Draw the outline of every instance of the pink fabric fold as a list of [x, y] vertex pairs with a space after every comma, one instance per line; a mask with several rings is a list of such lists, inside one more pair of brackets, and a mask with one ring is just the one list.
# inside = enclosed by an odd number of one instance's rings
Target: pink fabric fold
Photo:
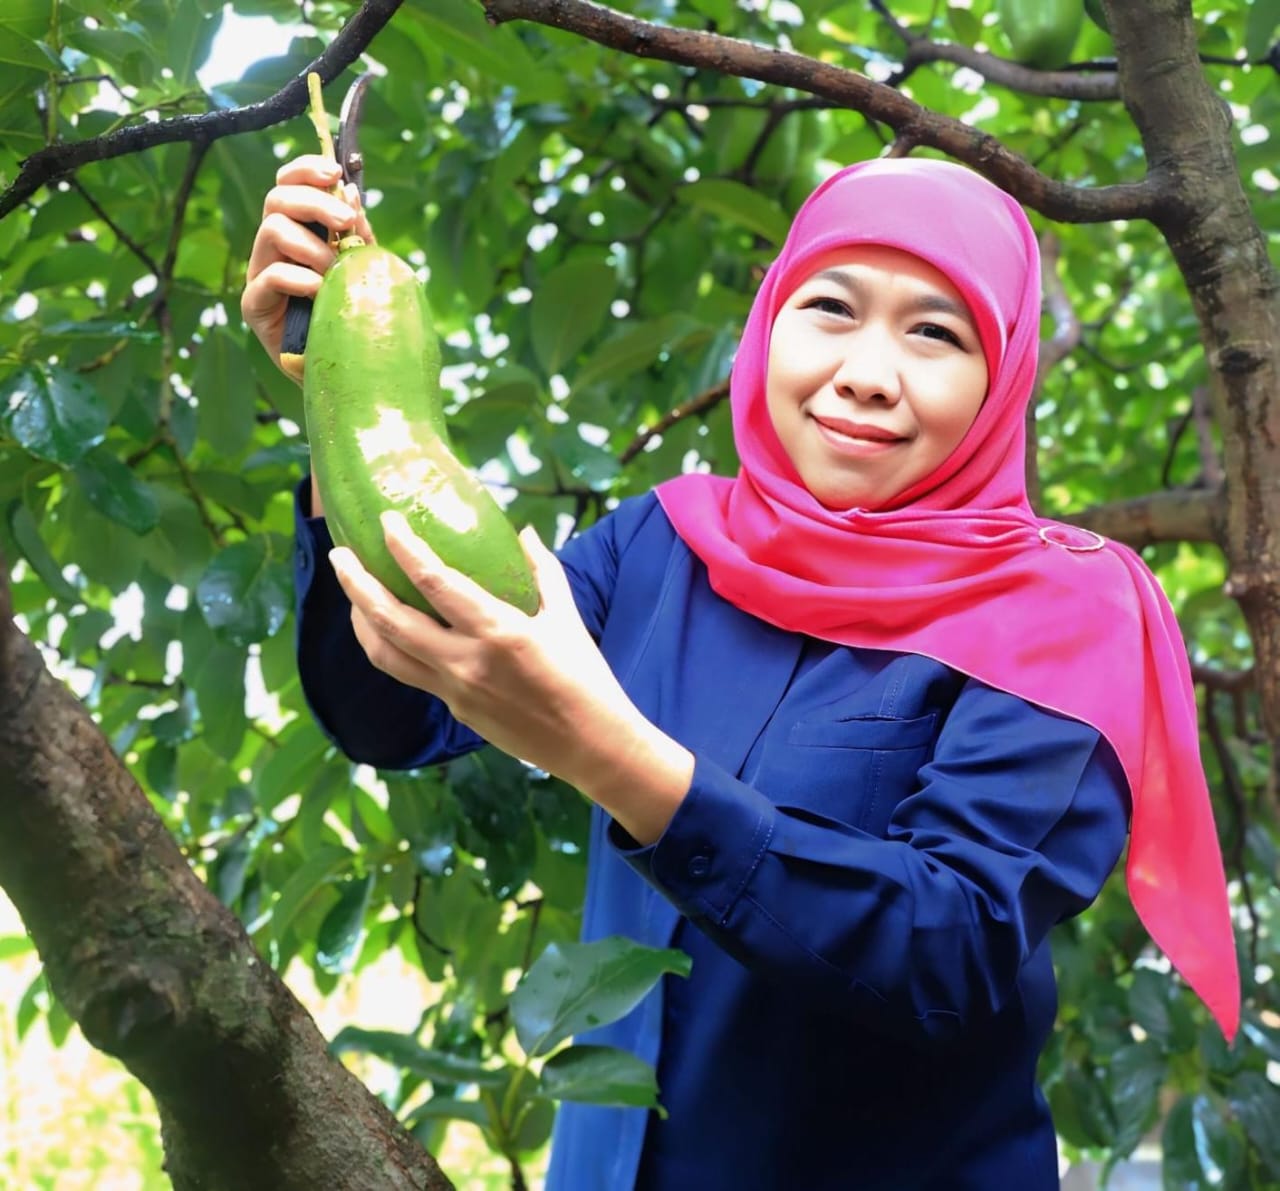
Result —
[[[657, 494], [678, 535], [707, 566], [712, 588], [736, 606], [778, 627], [851, 646], [915, 652], [932, 657], [995, 687], [1095, 726], [1115, 748], [1129, 782], [1134, 810], [1125, 878], [1133, 904], [1150, 935], [1205, 1003], [1229, 1040], [1239, 1027], [1239, 975], [1222, 859], [1200, 756], [1196, 704], [1186, 651], [1174, 614], [1156, 579], [1135, 552], [1120, 544], [1035, 516], [1026, 495], [1024, 416], [1036, 374], [1041, 302], [1038, 243], [1023, 211], [1012, 198], [964, 166], [932, 160], [887, 159], [857, 164], [830, 177], [804, 203], [752, 306], [732, 372], [731, 409], [741, 470], [735, 478], [688, 474], [659, 485]], [[932, 263], [961, 291], [975, 319], [990, 373], [988, 397], [968, 434], [941, 467], [881, 508], [835, 511], [823, 507], [802, 485], [772, 427], [764, 396], [769, 340], [775, 315], [817, 258], [835, 248], [864, 243], [897, 247]]]

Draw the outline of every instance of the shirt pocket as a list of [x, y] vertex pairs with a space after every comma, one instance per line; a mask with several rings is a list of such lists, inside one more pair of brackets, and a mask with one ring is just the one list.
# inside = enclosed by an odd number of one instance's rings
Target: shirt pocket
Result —
[[884, 835], [895, 807], [919, 787], [919, 772], [930, 756], [936, 732], [937, 713], [911, 718], [877, 716], [800, 720], [790, 727], [785, 740], [764, 751], [758, 782], [779, 807], [795, 810], [810, 820], [816, 816], [875, 835]]

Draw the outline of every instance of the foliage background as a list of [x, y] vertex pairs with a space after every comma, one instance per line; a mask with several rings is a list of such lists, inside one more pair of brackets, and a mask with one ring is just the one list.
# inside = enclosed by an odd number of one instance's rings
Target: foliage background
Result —
[[[576, 936], [586, 813], [575, 793], [491, 752], [419, 775], [377, 774], [338, 757], [306, 713], [292, 662], [292, 492], [307, 459], [299, 392], [270, 366], [237, 318], [244, 264], [277, 164], [314, 143], [301, 118], [259, 134], [168, 146], [87, 166], [0, 221], [0, 537], [23, 624], [75, 687], [190, 857], [277, 969], [303, 964], [323, 998], [391, 951], [438, 993], [404, 1031], [417, 1050], [383, 1094], [435, 1151], [445, 1128], [430, 1107], [479, 1120], [490, 1143], [518, 1163], [545, 1143], [550, 1112], [499, 1120], [466, 1084], [446, 1079], [448, 1065], [511, 1051], [507, 1000], [517, 977], [547, 943]], [[890, 135], [854, 112], [827, 110], [772, 88], [621, 55], [542, 26], [488, 26], [472, 0], [407, 2], [371, 47], [369, 63], [386, 72], [370, 92], [365, 139], [372, 216], [381, 241], [422, 268], [446, 346], [458, 449], [546, 539], [560, 540], [622, 497], [689, 467], [735, 466], [722, 384], [753, 287], [801, 197], [834, 166], [884, 152]], [[1162, 1120], [1167, 1186], [1280, 1186], [1280, 1023], [1274, 994], [1277, 808], [1266, 787], [1269, 751], [1246, 680], [1252, 651], [1215, 546], [1165, 541], [1144, 550], [1179, 611], [1195, 662], [1218, 676], [1204, 687], [1205, 754], [1239, 915], [1247, 1008], [1244, 1037], [1229, 1053], [1199, 1004], [1148, 948], [1116, 877], [1092, 912], [1058, 933], [1062, 1013], [1042, 1074], [1067, 1151], [1114, 1162]], [[1207, 380], [1195, 317], [1158, 233], [1134, 224], [1052, 227], [1078, 345], [1046, 375], [1037, 408], [1042, 512], [1061, 516], [1157, 491], [1213, 484], [1216, 434], [1194, 397]], [[224, 15], [214, 0], [8, 0], [0, 17], [0, 189], [30, 151], [134, 122], [264, 101], [313, 59], [351, 11], [347, 4], [312, 2], [289, 50], [212, 89], [196, 77]], [[993, 133], [1055, 178], [1101, 186], [1142, 174], [1142, 149], [1121, 105], [1022, 96], [943, 62], [897, 80], [916, 101]], [[1280, 25], [1276, 0], [1196, 5], [1202, 53], [1260, 63], [1205, 66], [1231, 113], [1240, 169], [1258, 221], [1278, 244], [1277, 70], [1263, 60]], [[635, 0], [619, 8], [671, 24], [713, 28], [893, 79], [904, 45], [876, 4]], [[896, 0], [887, 7], [918, 34], [1009, 54], [989, 1]], [[44, 1015], [57, 1036], [67, 1029], [35, 980], [14, 1011], [17, 1033]], [[235, 12], [297, 22], [294, 0], [248, 0]], [[1106, 59], [1110, 39], [1088, 22], [1073, 58]], [[692, 400], [698, 411], [648, 435], [673, 407]]]

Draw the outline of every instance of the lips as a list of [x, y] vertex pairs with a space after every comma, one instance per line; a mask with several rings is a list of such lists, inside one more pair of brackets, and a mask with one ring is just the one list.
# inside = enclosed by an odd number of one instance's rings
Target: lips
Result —
[[860, 423], [837, 417], [819, 416], [814, 415], [814, 419], [820, 427], [849, 440], [877, 443], [892, 443], [905, 441], [905, 437], [885, 428], [870, 424]]

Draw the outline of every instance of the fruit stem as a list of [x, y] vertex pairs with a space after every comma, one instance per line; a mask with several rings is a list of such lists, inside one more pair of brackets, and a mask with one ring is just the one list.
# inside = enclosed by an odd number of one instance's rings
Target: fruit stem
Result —
[[[319, 74], [313, 71], [307, 74], [307, 84], [309, 100], [308, 114], [319, 140], [322, 155], [332, 162], [337, 162], [336, 150], [329, 126], [329, 118], [323, 102], [322, 85]], [[339, 237], [336, 233], [330, 235], [331, 246], [340, 249], [349, 248], [364, 244], [364, 239], [354, 234]], [[347, 198], [341, 178], [330, 187], [330, 193], [345, 202]]]

